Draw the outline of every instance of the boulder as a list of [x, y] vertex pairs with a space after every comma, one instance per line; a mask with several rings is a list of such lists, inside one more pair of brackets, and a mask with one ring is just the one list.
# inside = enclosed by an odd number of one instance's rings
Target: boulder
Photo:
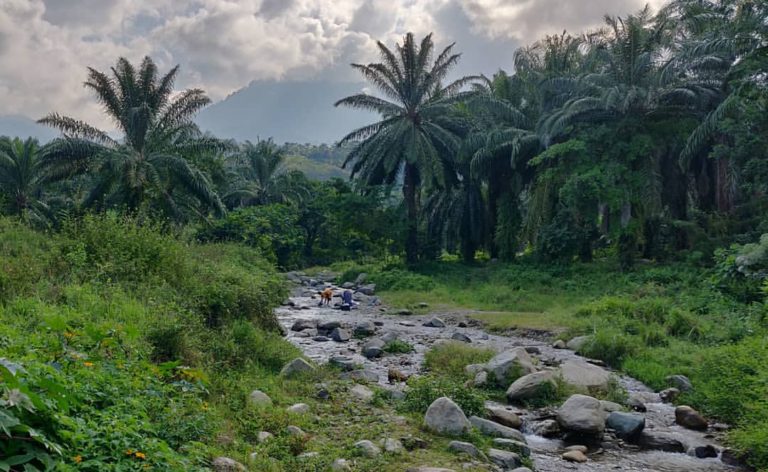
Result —
[[475, 376], [478, 372], [484, 371], [485, 367], [485, 364], [472, 364], [465, 366], [464, 370], [467, 374]]
[[400, 308], [402, 309], [398, 309], [396, 312], [397, 315], [405, 316], [409, 316], [413, 314], [413, 313], [410, 309], [404, 308]]
[[309, 329], [313, 329], [317, 328], [317, 321], [313, 320], [307, 320], [301, 319], [296, 321], [295, 321], [291, 327], [292, 331], [300, 332]]
[[271, 398], [266, 394], [259, 390], [253, 390], [249, 395], [248, 400], [249, 404], [254, 406], [261, 407], [271, 406], [272, 402]]
[[341, 323], [338, 321], [326, 321], [318, 323], [317, 328], [318, 330], [323, 331], [327, 331], [329, 332], [337, 328], [341, 327]]
[[706, 430], [708, 427], [708, 422], [701, 414], [689, 406], [678, 406], [675, 410], [675, 420], [677, 424], [686, 428], [696, 430]]
[[372, 442], [368, 440], [363, 440], [355, 443], [353, 446], [358, 453], [363, 456], [371, 458], [377, 456], [381, 454], [381, 449]]
[[446, 325], [440, 318], [434, 317], [427, 321], [427, 322], [423, 323], [423, 326], [427, 327], [438, 328], [444, 328]]
[[295, 414], [306, 414], [310, 412], [310, 406], [304, 403], [299, 403], [289, 406], [286, 410], [287, 412]]
[[689, 454], [695, 457], [700, 458], [714, 458], [718, 457], [718, 450], [712, 445], [703, 445], [694, 447], [689, 451]]
[[513, 469], [523, 465], [519, 455], [513, 452], [490, 448], [487, 455], [491, 462], [505, 470]]
[[475, 387], [483, 387], [487, 385], [488, 383], [488, 373], [484, 371], [482, 371], [477, 373], [472, 381], [472, 385]]
[[340, 379], [345, 380], [359, 380], [374, 383], [378, 382], [380, 376], [375, 372], [369, 369], [358, 369], [342, 373], [340, 376]]
[[511, 472], [532, 472], [531, 469], [530, 469], [526, 467], [520, 467], [512, 470]]
[[272, 433], [266, 431], [262, 431], [258, 433], [257, 437], [257, 441], [260, 445], [261, 444], [275, 437]]
[[620, 404], [613, 402], [605, 400], [600, 400], [601, 409], [605, 412], [608, 413], [616, 412], [624, 410], [623, 409], [623, 408]]
[[360, 272], [362, 273], [359, 273], [354, 282], [355, 285], [359, 285], [364, 284], [367, 279], [368, 275], [368, 274], [364, 272]]
[[383, 442], [383, 448], [385, 452], [392, 454], [398, 454], [403, 452], [404, 448], [402, 444], [399, 440], [392, 438], [386, 438]]
[[616, 436], [622, 439], [627, 439], [635, 437], [641, 433], [645, 426], [645, 417], [641, 415], [615, 411], [615, 412], [610, 413], [606, 421], [606, 426], [612, 429], [616, 432]]
[[569, 397], [563, 405], [557, 410], [557, 420], [560, 426], [566, 431], [589, 435], [599, 435], [604, 431], [605, 425], [605, 415], [600, 406], [600, 402], [595, 398], [583, 395], [577, 394]]
[[636, 442], [641, 448], [653, 450], [658, 450], [666, 452], [681, 453], [687, 450], [677, 435], [670, 433], [644, 431], [639, 436]]
[[475, 416], [469, 417], [469, 422], [476, 428], [484, 434], [493, 437], [501, 437], [516, 440], [522, 442], [526, 442], [524, 435], [520, 431], [497, 423], [492, 421]]
[[556, 373], [552, 371], [542, 371], [525, 375], [519, 378], [512, 383], [507, 390], [506, 395], [509, 402], [518, 402], [535, 398], [546, 390], [557, 388], [556, 381]]
[[680, 390], [674, 387], [663, 390], [659, 392], [659, 397], [663, 403], [671, 403], [675, 401], [680, 394]]
[[682, 375], [672, 375], [665, 378], [668, 385], [676, 388], [682, 392], [688, 392], [693, 390], [693, 386], [690, 380], [686, 376]]
[[312, 338], [314, 339], [313, 340], [317, 342], [327, 342], [331, 339], [325, 336], [316, 336]]
[[473, 458], [478, 459], [485, 459], [485, 455], [474, 445], [470, 443], [466, 442], [456, 441], [451, 441], [448, 445], [448, 450], [452, 452], [465, 454]]
[[629, 395], [626, 403], [627, 407], [635, 411], [640, 412], [646, 412], [647, 408], [645, 405], [644, 398], [641, 396], [634, 393]]
[[437, 399], [429, 406], [424, 419], [426, 427], [430, 430], [438, 434], [449, 435], [460, 435], [466, 433], [470, 428], [470, 424], [461, 408], [449, 398], [442, 397]]
[[566, 347], [578, 353], [592, 338], [592, 336], [576, 336], [566, 343]]
[[241, 472], [247, 471], [247, 468], [242, 464], [230, 458], [226, 457], [216, 457], [211, 463], [212, 469], [216, 472]]
[[556, 349], [566, 349], [567, 345], [566, 345], [565, 341], [561, 340], [556, 340], [552, 345], [553, 348]]
[[369, 296], [373, 296], [375, 293], [376, 288], [376, 284], [367, 284], [360, 286], [357, 290], [357, 291], [365, 295]]
[[361, 351], [362, 355], [369, 359], [380, 357], [383, 353], [385, 342], [380, 339], [375, 338], [370, 340], [364, 344]]
[[358, 323], [357, 323], [354, 329], [354, 335], [360, 337], [365, 337], [373, 335], [375, 332], [375, 326], [372, 322], [368, 321], [363, 321]]
[[517, 414], [502, 407], [490, 406], [485, 406], [485, 416], [490, 420], [505, 426], [512, 428], [519, 429], [522, 423], [521, 420]]
[[565, 447], [565, 452], [574, 451], [578, 451], [584, 454], [588, 453], [588, 447], [583, 445], [573, 445]]
[[595, 389], [605, 391], [608, 387], [611, 374], [603, 368], [594, 365], [581, 360], [567, 360], [561, 364], [560, 369], [561, 378], [566, 383], [575, 387], [589, 391]]
[[331, 333], [331, 339], [337, 342], [348, 342], [351, 338], [350, 333], [346, 330], [339, 327], [335, 327]]
[[301, 358], [296, 358], [285, 365], [281, 370], [280, 375], [288, 377], [300, 374], [314, 371], [315, 367], [310, 364], [305, 360]]
[[583, 463], [588, 461], [587, 456], [582, 452], [577, 450], [574, 450], [563, 453], [561, 457], [565, 460], [570, 462]]
[[306, 437], [307, 435], [302, 429], [298, 427], [293, 425], [290, 425], [286, 427], [286, 429], [287, 433], [292, 436], [301, 437]]
[[462, 342], [467, 343], [471, 343], [472, 341], [470, 337], [463, 333], [456, 332], [452, 334], [451, 339], [453, 340]]
[[522, 376], [536, 372], [536, 369], [530, 356], [524, 348], [515, 348], [496, 355], [485, 366], [486, 371], [493, 375], [494, 381], [503, 386], [508, 385], [518, 378]]
[[366, 386], [357, 384], [350, 391], [350, 395], [356, 399], [363, 402], [369, 402], [373, 400], [374, 396], [374, 392]]
[[507, 450], [518, 454], [523, 457], [530, 457], [531, 451], [528, 445], [524, 443], [512, 439], [504, 438], [493, 438], [493, 447], [498, 449]]
[[354, 370], [355, 366], [353, 359], [347, 356], [333, 356], [328, 360], [329, 364], [333, 366], [338, 367], [345, 371], [349, 371]]
[[388, 344], [398, 339], [398, 333], [393, 331], [389, 331], [380, 336], [381, 340]]
[[345, 459], [336, 459], [331, 465], [331, 472], [348, 472], [352, 470], [350, 463]]
[[561, 432], [560, 426], [556, 420], [546, 419], [534, 425], [532, 429], [533, 429], [534, 434], [544, 437], [549, 438], [558, 436]]

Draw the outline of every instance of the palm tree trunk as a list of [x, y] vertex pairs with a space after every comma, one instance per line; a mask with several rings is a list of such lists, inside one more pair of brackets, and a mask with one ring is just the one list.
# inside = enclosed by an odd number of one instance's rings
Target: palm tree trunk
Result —
[[407, 218], [407, 231], [405, 248], [407, 264], [411, 265], [416, 263], [418, 259], [418, 211], [417, 204], [418, 170], [415, 165], [406, 162], [405, 166], [403, 192]]
[[488, 242], [490, 255], [491, 259], [498, 259], [499, 255], [499, 247], [495, 240], [496, 230], [498, 222], [498, 209], [499, 199], [501, 195], [501, 186], [497, 179], [491, 177], [488, 181]]

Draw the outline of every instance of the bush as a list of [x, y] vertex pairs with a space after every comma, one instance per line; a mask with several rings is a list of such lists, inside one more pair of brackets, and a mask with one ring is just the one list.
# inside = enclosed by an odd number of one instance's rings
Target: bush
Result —
[[406, 354], [414, 351], [413, 346], [406, 342], [401, 340], [396, 339], [390, 342], [385, 345], [383, 350], [388, 353], [393, 354]]
[[758, 243], [742, 245], [735, 244], [727, 249], [718, 249], [715, 253], [715, 271], [712, 279], [715, 286], [725, 293], [743, 302], [758, 301], [764, 297], [763, 288], [768, 278], [768, 234], [763, 234]]
[[425, 353], [424, 367], [432, 373], [441, 375], [456, 379], [463, 379], [467, 377], [464, 369], [467, 365], [484, 363], [491, 359], [495, 353], [491, 348], [481, 347], [476, 347], [457, 341], [450, 341], [438, 344]]
[[461, 379], [455, 380], [450, 378], [427, 375], [428, 376], [412, 377], [408, 382], [409, 388], [406, 393], [406, 397], [402, 404], [404, 410], [422, 415], [434, 401], [441, 397], [448, 397], [461, 407], [467, 416], [480, 415], [484, 408], [484, 396], [476, 390], [465, 388]]

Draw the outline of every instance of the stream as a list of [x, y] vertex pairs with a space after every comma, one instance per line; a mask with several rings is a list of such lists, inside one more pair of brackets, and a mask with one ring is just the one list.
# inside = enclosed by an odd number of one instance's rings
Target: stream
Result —
[[[392, 390], [403, 390], [404, 383], [389, 384], [388, 373], [391, 368], [408, 375], [419, 374], [426, 353], [434, 343], [450, 339], [454, 333], [461, 333], [469, 337], [472, 345], [490, 347], [499, 352], [515, 347], [527, 347], [543, 365], [556, 365], [566, 360], [581, 358], [571, 350], [553, 348], [550, 341], [512, 335], [498, 335], [485, 332], [480, 324], [462, 314], [434, 313], [427, 315], [399, 315], [384, 312], [384, 308], [376, 304], [376, 297], [354, 294], [360, 305], [352, 311], [342, 311], [328, 306], [318, 307], [317, 287], [323, 288], [323, 281], [304, 281], [306, 285], [296, 287], [291, 298], [282, 307], [275, 309], [278, 319], [287, 332], [287, 339], [299, 347], [307, 357], [319, 364], [326, 363], [333, 356], [346, 356], [376, 376], [381, 387]], [[718, 432], [689, 430], [675, 424], [674, 405], [661, 402], [659, 395], [636, 379], [616, 374], [627, 393], [641, 397], [647, 409], [645, 432], [675, 439], [682, 443], [689, 453], [666, 452], [659, 450], [642, 450], [638, 447], [612, 438], [590, 447], [588, 462], [579, 464], [564, 461], [560, 456], [567, 445], [561, 439], [549, 439], [532, 433], [533, 425], [548, 415], [550, 419], [554, 410], [518, 411], [523, 421], [522, 430], [526, 437], [536, 469], [540, 472], [553, 472], [569, 470], [582, 471], [683, 472], [696, 471], [711, 472], [744, 470], [724, 463], [721, 459], [722, 444], [717, 440]], [[353, 338], [347, 342], [338, 342], [319, 336], [312, 330], [295, 331], [291, 330], [295, 323], [302, 320], [321, 323], [338, 322], [351, 333], [357, 324], [367, 322], [374, 324], [377, 337], [389, 332], [413, 346], [414, 351], [408, 354], [386, 354], [382, 357], [369, 360], [360, 353], [365, 340]], [[695, 447], [713, 445], [719, 457], [699, 458], [692, 455]], [[422, 324], [437, 315], [447, 325], [441, 328], [427, 327]]]

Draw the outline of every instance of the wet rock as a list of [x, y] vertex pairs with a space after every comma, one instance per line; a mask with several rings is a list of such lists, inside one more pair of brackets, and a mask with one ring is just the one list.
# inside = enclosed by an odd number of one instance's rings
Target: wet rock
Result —
[[592, 336], [576, 336], [566, 343], [566, 347], [578, 353], [592, 338]]
[[295, 321], [291, 327], [291, 331], [299, 332], [303, 331], [307, 329], [315, 329], [317, 326], [317, 321], [311, 320], [300, 319]]
[[359, 380], [366, 381], [372, 383], [378, 382], [379, 376], [377, 373], [369, 369], [359, 369], [346, 372], [342, 373], [339, 377], [343, 380]]
[[519, 455], [513, 452], [490, 448], [487, 455], [491, 462], [504, 469], [513, 469], [522, 465], [522, 463]]
[[426, 427], [430, 430], [438, 434], [449, 435], [459, 435], [468, 431], [470, 427], [470, 423], [459, 406], [450, 399], [446, 397], [441, 397], [434, 401], [427, 410], [424, 420]]
[[288, 377], [304, 373], [314, 371], [315, 367], [310, 364], [305, 360], [301, 358], [296, 358], [285, 365], [281, 370], [280, 375], [283, 376]]
[[329, 360], [329, 364], [333, 366], [338, 367], [345, 371], [349, 371], [354, 370], [355, 366], [353, 359], [347, 356], [332, 356]]
[[642, 432], [645, 426], [645, 419], [642, 415], [613, 411], [608, 417], [606, 421], [606, 426], [612, 429], [616, 432], [616, 436], [622, 439], [627, 439], [635, 437]]
[[526, 400], [533, 399], [540, 395], [546, 391], [556, 388], [555, 373], [551, 371], [541, 371], [522, 376], [513, 382], [507, 390], [506, 395], [509, 402], [516, 402]]
[[230, 458], [226, 457], [216, 457], [211, 463], [212, 469], [216, 472], [237, 472], [246, 471], [247, 469], [244, 465]]
[[588, 447], [583, 445], [572, 445], [565, 448], [566, 453], [567, 452], [572, 451], [578, 451], [584, 454], [588, 453]]
[[457, 332], [452, 334], [451, 339], [454, 340], [466, 343], [471, 343], [472, 341], [470, 337], [463, 333], [462, 333]]
[[383, 353], [383, 351], [385, 344], [381, 339], [371, 339], [363, 345], [361, 352], [362, 355], [369, 359], [380, 357]]
[[724, 464], [736, 467], [744, 467], [746, 464], [745, 457], [734, 450], [729, 448], [727, 448], [722, 451], [720, 456], [721, 460]]
[[316, 336], [312, 339], [316, 342], [327, 342], [331, 339], [325, 336]]
[[466, 454], [472, 458], [485, 459], [485, 455], [474, 445], [470, 443], [466, 442], [456, 441], [451, 441], [448, 446], [448, 450], [452, 452]]
[[510, 451], [518, 454], [523, 457], [530, 457], [531, 451], [527, 444], [512, 439], [504, 438], [493, 438], [493, 447], [499, 449]]
[[469, 422], [476, 428], [484, 434], [493, 437], [501, 437], [516, 440], [522, 442], [526, 442], [524, 435], [520, 431], [497, 423], [492, 421], [475, 416], [469, 417]]
[[690, 380], [686, 376], [682, 375], [673, 375], [666, 377], [666, 381], [669, 386], [676, 388], [682, 392], [688, 392], [693, 390], [693, 386]]
[[617, 403], [605, 400], [600, 400], [601, 409], [605, 412], [608, 413], [616, 412], [624, 410], [623, 409], [623, 407]]
[[306, 437], [307, 435], [302, 429], [298, 427], [293, 425], [290, 425], [286, 427], [286, 429], [287, 433], [292, 436], [301, 437]]
[[535, 434], [544, 437], [549, 438], [558, 436], [561, 432], [560, 426], [556, 420], [548, 419], [534, 425], [532, 429]]
[[629, 408], [635, 411], [640, 412], [646, 412], [647, 408], [642, 397], [634, 393], [629, 395], [626, 403]]
[[310, 412], [310, 406], [304, 403], [299, 403], [291, 406], [286, 409], [287, 412], [297, 414], [306, 414]]
[[249, 395], [248, 400], [249, 404], [254, 406], [261, 407], [271, 406], [272, 402], [271, 398], [266, 394], [259, 390], [253, 390]]
[[446, 326], [444, 322], [440, 319], [436, 317], [434, 317], [427, 321], [427, 322], [423, 323], [423, 326], [427, 327], [438, 328], [443, 328]]
[[706, 430], [708, 426], [707, 420], [698, 412], [689, 406], [678, 406], [675, 410], [675, 420], [677, 424], [686, 428], [696, 430]]
[[680, 390], [676, 388], [668, 388], [659, 392], [659, 396], [662, 402], [667, 403], [671, 403], [680, 395]]
[[275, 437], [272, 433], [266, 431], [262, 431], [258, 433], [257, 438], [257, 442], [260, 444], [264, 443], [269, 440]]
[[331, 472], [347, 472], [352, 470], [350, 463], [345, 459], [336, 459], [331, 465]]
[[563, 453], [561, 457], [565, 460], [570, 462], [583, 463], [589, 461], [586, 455], [580, 451], [574, 450]]
[[565, 341], [561, 340], [556, 340], [552, 345], [553, 348], [556, 349], [566, 349], [567, 346], [566, 345]]
[[335, 327], [331, 333], [331, 339], [337, 342], [348, 342], [351, 338], [351, 337], [348, 331], [339, 327]]
[[517, 414], [502, 407], [486, 406], [485, 409], [485, 414], [488, 419], [507, 427], [519, 429], [522, 423], [521, 419]]
[[497, 383], [504, 386], [508, 385], [518, 378], [537, 371], [528, 353], [522, 348], [515, 348], [496, 355], [486, 364], [485, 369], [491, 374]]
[[561, 376], [564, 382], [575, 387], [589, 391], [595, 389], [606, 391], [612, 374], [604, 369], [581, 360], [567, 360], [561, 364], [560, 369]]
[[693, 447], [689, 453], [695, 457], [700, 458], [716, 458], [718, 455], [718, 450], [714, 446], [710, 445], [699, 446]]
[[338, 321], [323, 321], [325, 322], [318, 323], [317, 328], [321, 331], [328, 331], [328, 332], [332, 331], [337, 328], [341, 327], [341, 323]]
[[559, 424], [564, 430], [581, 434], [594, 435], [599, 435], [604, 431], [605, 423], [605, 415], [600, 406], [600, 402], [595, 398], [583, 395], [577, 394], [569, 397], [566, 401], [559, 409], [557, 413], [557, 420]]
[[376, 286], [375, 284], [366, 284], [368, 285], [363, 285], [358, 288], [357, 291], [363, 294], [368, 296], [372, 296], [375, 294]]
[[362, 385], [355, 385], [350, 391], [350, 395], [359, 401], [368, 402], [372, 401], [374, 397], [374, 392], [366, 386]]
[[376, 327], [379, 327], [384, 326], [384, 322], [379, 320], [376, 320], [373, 322]]
[[658, 450], [668, 452], [680, 453], [685, 452], [686, 449], [680, 440], [673, 433], [653, 432], [645, 431], [640, 434], [637, 443], [641, 448], [653, 450]]
[[368, 321], [362, 321], [357, 323], [354, 329], [354, 335], [360, 337], [365, 337], [373, 335], [375, 332], [375, 326], [372, 322]]
[[[410, 310], [405, 308], [402, 308], [396, 311], [397, 316], [398, 315], [405, 316], [409, 316], [413, 314], [414, 313]], [[404, 322], [399, 324], [403, 324], [404, 326]]]
[[353, 446], [358, 453], [363, 456], [371, 458], [375, 457], [381, 454], [381, 449], [372, 442], [368, 440], [363, 440], [355, 443]]
[[403, 452], [404, 448], [402, 444], [399, 440], [392, 438], [386, 438], [383, 442], [383, 448], [385, 452], [392, 454], [398, 454]]

